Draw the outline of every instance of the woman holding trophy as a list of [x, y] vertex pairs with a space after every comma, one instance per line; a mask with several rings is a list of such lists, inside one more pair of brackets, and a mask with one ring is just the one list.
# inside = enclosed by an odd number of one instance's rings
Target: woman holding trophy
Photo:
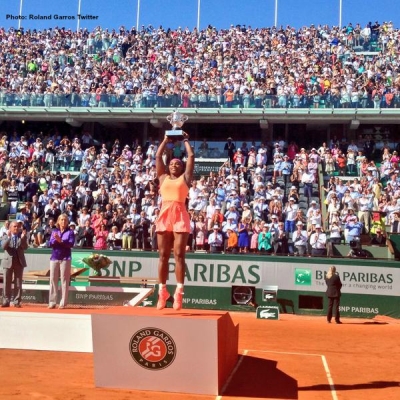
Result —
[[[194, 153], [189, 141], [188, 133], [174, 129], [166, 132], [164, 139], [160, 144], [156, 154], [156, 169], [160, 184], [160, 192], [162, 200], [161, 210], [156, 221], [157, 240], [160, 258], [158, 267], [159, 281], [159, 294], [157, 306], [158, 311], [166, 307], [166, 303], [170, 296], [166, 286], [168, 275], [168, 264], [171, 252], [173, 250], [175, 262], [175, 272], [177, 284], [174, 296], [173, 308], [178, 311], [182, 308], [184, 277], [185, 279], [185, 255], [187, 243], [190, 232], [190, 217], [186, 207], [186, 202], [194, 170]], [[179, 158], [174, 158], [166, 165], [163, 159], [163, 154], [168, 144], [176, 140], [183, 140], [186, 156], [186, 166]], [[175, 128], [180, 128], [187, 117], [175, 111], [168, 119]]]

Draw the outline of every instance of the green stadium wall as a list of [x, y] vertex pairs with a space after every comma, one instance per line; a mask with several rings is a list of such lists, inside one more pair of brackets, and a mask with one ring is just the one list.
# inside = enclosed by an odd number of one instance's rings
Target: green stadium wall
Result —
[[[335, 264], [343, 282], [341, 305], [342, 316], [370, 318], [380, 315], [400, 318], [400, 270], [398, 261], [390, 260], [346, 259], [273, 256], [187, 253], [186, 259], [187, 264], [184, 308], [203, 309], [255, 311], [254, 305], [269, 305], [264, 298], [264, 289], [270, 285], [278, 287], [277, 300], [282, 312], [310, 315], [326, 315], [327, 301], [325, 295], [326, 285], [323, 277], [330, 266]], [[102, 272], [104, 277], [157, 278], [158, 253], [148, 252], [105, 251], [101, 253], [111, 258], [112, 264]], [[26, 256], [28, 265], [26, 271], [41, 270], [48, 268], [50, 255], [50, 249], [36, 250], [27, 250]], [[239, 305], [232, 302], [232, 287], [250, 288], [254, 294], [253, 304], [249, 305]], [[73, 254], [72, 267], [86, 267], [82, 260], [94, 251], [76, 250]], [[171, 257], [169, 265], [169, 284], [172, 290], [176, 282], [174, 272], [174, 261]], [[145, 301], [145, 306], [155, 306], [156, 299], [156, 293]], [[85, 275], [92, 275], [94, 271], [87, 271]], [[71, 284], [82, 284], [82, 280]]]

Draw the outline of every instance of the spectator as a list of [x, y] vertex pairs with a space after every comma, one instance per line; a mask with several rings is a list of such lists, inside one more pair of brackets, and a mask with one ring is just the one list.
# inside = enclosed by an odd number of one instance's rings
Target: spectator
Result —
[[[250, 243], [249, 230], [250, 226], [249, 221], [244, 218], [241, 218], [239, 223], [238, 226], [238, 233], [239, 235], [238, 240], [239, 252], [242, 253], [246, 253], [249, 251]], [[229, 230], [234, 232], [233, 228]], [[228, 243], [229, 241], [229, 235], [228, 237]]]
[[272, 251], [272, 236], [268, 225], [264, 224], [261, 231], [258, 235], [258, 250], [262, 253], [266, 253], [270, 254]]
[[148, 239], [149, 235], [150, 222], [146, 215], [145, 211], [141, 211], [140, 216], [135, 222], [134, 226], [134, 230], [135, 248], [139, 249], [144, 250], [148, 249], [149, 247]]
[[296, 224], [297, 229], [293, 232], [292, 239], [294, 246], [294, 254], [299, 256], [303, 256], [307, 254], [307, 248], [308, 238], [307, 231], [302, 228], [304, 228], [304, 224], [300, 221], [299, 220]]
[[228, 227], [227, 234], [227, 239], [228, 237], [227, 243], [226, 252], [234, 254], [238, 252], [238, 237], [236, 233], [233, 229], [229, 228]]
[[118, 232], [118, 227], [114, 225], [115, 226], [112, 226], [107, 238], [107, 245], [109, 250], [117, 250], [121, 249], [122, 245], [122, 237], [120, 232]]
[[106, 225], [102, 222], [98, 230], [95, 231], [95, 242], [93, 246], [94, 250], [103, 250], [107, 249], [107, 240], [109, 232], [106, 229]]
[[93, 228], [91, 226], [91, 221], [88, 219], [86, 219], [83, 225], [84, 226], [79, 226], [77, 235], [77, 239], [76, 241], [77, 247], [86, 248], [93, 248], [94, 240], [95, 233]]
[[196, 249], [199, 250], [203, 250], [205, 246], [207, 237], [207, 227], [203, 215], [199, 215], [197, 219], [197, 221], [195, 225], [196, 241]]
[[275, 230], [273, 234], [272, 241], [274, 249], [274, 253], [276, 254], [287, 255], [289, 254], [288, 241], [288, 233], [285, 231], [283, 222], [279, 222], [278, 225], [278, 229]]
[[317, 224], [315, 226], [315, 232], [311, 234], [310, 238], [311, 254], [313, 256], [324, 256], [326, 253], [326, 246], [327, 242], [326, 235], [323, 231], [322, 233], [321, 225]]
[[296, 217], [298, 209], [298, 205], [294, 203], [296, 202], [294, 197], [290, 197], [288, 202], [283, 212], [284, 212], [285, 216], [285, 231], [289, 233], [293, 233], [295, 229]]
[[362, 232], [363, 224], [358, 221], [355, 219], [351, 218], [348, 223], [346, 223], [345, 227], [347, 230], [347, 234], [346, 241], [347, 243], [351, 243], [353, 241], [360, 241], [360, 237]]
[[213, 231], [209, 234], [208, 239], [208, 243], [210, 247], [210, 252], [213, 253], [217, 253], [222, 251], [223, 249], [223, 237], [219, 230], [219, 226], [218, 225], [214, 225], [213, 227]]
[[134, 226], [132, 222], [132, 216], [128, 215], [126, 219], [126, 221], [123, 225], [121, 230], [122, 236], [122, 250], [131, 250], [133, 246]]
[[304, 185], [304, 193], [308, 200], [309, 205], [313, 194], [313, 184], [315, 181], [315, 177], [313, 173], [311, 173], [307, 168], [302, 175], [301, 181]]
[[233, 166], [234, 164], [234, 157], [236, 149], [236, 146], [231, 137], [228, 137], [227, 142], [224, 147], [224, 149], [227, 153], [227, 155], [230, 160], [230, 165]]
[[372, 201], [371, 203], [372, 198], [369, 198], [367, 192], [364, 192], [362, 196], [357, 201], [359, 213], [358, 211], [358, 219], [364, 226], [365, 232], [369, 234], [370, 226], [370, 214], [372, 210]]
[[379, 228], [376, 230], [376, 234], [372, 236], [371, 243], [371, 245], [384, 246], [386, 245], [387, 236], [381, 231], [383, 230]]
[[[156, 57], [152, 57], [155, 73], [144, 80], [144, 70], [135, 71], [133, 79], [130, 60], [135, 59], [135, 65], [146, 64], [148, 54], [140, 49], [148, 49], [150, 56], [154, 54], [154, 39], [161, 50], [166, 44], [155, 39], [161, 32], [167, 39], [175, 35], [176, 31], [155, 30], [147, 33], [146, 39], [140, 33], [128, 44], [127, 33], [115, 34], [126, 48], [117, 55], [127, 73], [118, 77], [102, 53], [103, 47], [90, 46], [101, 49], [99, 55], [89, 58], [85, 39], [77, 44], [81, 60], [89, 67], [87, 75], [99, 70], [108, 82], [105, 97], [93, 100], [92, 106], [113, 105], [136, 107], [155, 105], [172, 106], [174, 97], [178, 106], [187, 90], [188, 105], [195, 106], [230, 106], [236, 103], [248, 107], [268, 106], [319, 107], [323, 100], [335, 107], [346, 107], [352, 105], [373, 107], [373, 98], [378, 93], [378, 107], [392, 107], [396, 102], [393, 90], [400, 81], [390, 73], [384, 86], [379, 66], [386, 60], [384, 51], [367, 65], [350, 51], [353, 41], [347, 32], [326, 27], [323, 33], [312, 26], [307, 46], [311, 43], [318, 49], [328, 46], [333, 57], [320, 60], [320, 70], [314, 71], [312, 77], [302, 79], [305, 71], [296, 71], [300, 83], [283, 80], [265, 79], [260, 59], [254, 56], [258, 43], [271, 39], [272, 31], [265, 29], [238, 32], [234, 29], [219, 32], [213, 28], [214, 35], [209, 38], [212, 43], [220, 34], [228, 43], [244, 38], [249, 38], [250, 47], [245, 58], [255, 66], [251, 71], [243, 68], [245, 62], [239, 58], [234, 70], [228, 65], [219, 70], [216, 66], [213, 76], [207, 76], [200, 70], [187, 63], [172, 57], [165, 66]], [[41, 157], [50, 167], [57, 158], [62, 166], [76, 168], [81, 160], [80, 184], [73, 194], [62, 179], [61, 175], [39, 174], [39, 203], [46, 208], [46, 217], [57, 218], [57, 213], [69, 210], [68, 201], [74, 202], [73, 209], [80, 212], [86, 199], [86, 188], [93, 190], [92, 204], [88, 203], [88, 215], [96, 201], [101, 208], [99, 221], [106, 221], [108, 231], [116, 223], [122, 229], [124, 214], [131, 213], [135, 222], [143, 209], [149, 219], [159, 203], [155, 197], [153, 202], [148, 202], [143, 194], [148, 190], [157, 197], [157, 188], [150, 168], [143, 172], [143, 166], [153, 166], [156, 144], [151, 138], [142, 150], [140, 141], [136, 139], [130, 148], [115, 141], [110, 154], [104, 144], [99, 143], [100, 151], [96, 151], [94, 138], [84, 129], [81, 139], [65, 137], [58, 132], [36, 136], [29, 133], [21, 135], [17, 132], [5, 138], [0, 147], [10, 151], [8, 155], [2, 150], [0, 160], [9, 172], [2, 181], [3, 197], [7, 196], [9, 188], [17, 187], [17, 200], [31, 196], [28, 185], [41, 169]], [[293, 222], [298, 222], [297, 213], [294, 221], [282, 206], [283, 199], [293, 197], [298, 204], [298, 195], [275, 191], [265, 184], [270, 174], [266, 167], [268, 147], [254, 143], [248, 152], [246, 143], [242, 143], [238, 150], [230, 137], [227, 142], [232, 144], [230, 159], [236, 154], [241, 156], [235, 158], [235, 170], [229, 171], [223, 166], [219, 175], [222, 184], [215, 187], [208, 185], [218, 180], [203, 180], [199, 186], [200, 192], [193, 207], [196, 216], [206, 211], [207, 228], [211, 230], [215, 222], [221, 227], [232, 202], [235, 207], [236, 219], [251, 215], [264, 221], [273, 213], [286, 225], [286, 232], [295, 230]], [[348, 206], [355, 207], [368, 232], [372, 223], [365, 223], [365, 211], [360, 209], [365, 197], [360, 195], [368, 187], [373, 187], [372, 191], [367, 193], [370, 208], [384, 209], [391, 215], [398, 205], [396, 201], [385, 204], [379, 200], [382, 187], [377, 169], [371, 158], [379, 154], [388, 174], [384, 173], [388, 182], [386, 193], [395, 198], [398, 187], [395, 165], [398, 161], [385, 142], [376, 136], [365, 135], [347, 145], [337, 137], [333, 137], [329, 147], [323, 144], [318, 150], [299, 149], [295, 143], [289, 144], [287, 157], [284, 153], [286, 146], [279, 138], [272, 154], [280, 154], [275, 170], [276, 177], [289, 171], [283, 167], [286, 161], [293, 160], [293, 172], [289, 175], [296, 185], [309, 174], [313, 174], [321, 159], [328, 174], [335, 171], [329, 168], [331, 156], [328, 152], [330, 147], [336, 160], [340, 159], [342, 150], [346, 152], [345, 158], [350, 174], [355, 169], [351, 167], [355, 153], [360, 152], [354, 161], [363, 177], [362, 190], [355, 186], [345, 195], [345, 185], [335, 183], [340, 212]], [[75, 104], [89, 106], [90, 96], [84, 101], [87, 85], [85, 81], [75, 93], [82, 98], [67, 100], [63, 94], [68, 92], [69, 83], [62, 79], [65, 68], [70, 77], [79, 74], [66, 63], [50, 63], [56, 49], [50, 48], [41, 55], [47, 70], [43, 72], [44, 79], [58, 70], [60, 77], [50, 89], [29, 98], [31, 76], [26, 76], [28, 97], [20, 100], [33, 107], [45, 103], [49, 106]], [[294, 44], [293, 28], [279, 31], [286, 42], [283, 66], [274, 60], [283, 50], [271, 41], [271, 52], [264, 56], [273, 76], [286, 65], [297, 65], [301, 44], [305, 45], [306, 28], [298, 30]], [[178, 75], [184, 70], [184, 79], [180, 82], [160, 82], [162, 74], [171, 67]], [[198, 33], [187, 30], [182, 42], [195, 43], [196, 54], [203, 54], [202, 38], [191, 41]], [[30, 48], [38, 47], [41, 40], [27, 32], [23, 39], [29, 42]], [[354, 77], [346, 71], [352, 63], [361, 64]], [[17, 95], [6, 98], [0, 93], [4, 105], [19, 105], [13, 100]], [[308, 183], [304, 191], [309, 201], [315, 194]], [[337, 217], [335, 209], [328, 212], [330, 226]], [[0, 61], [3, 67], [5, 86], [9, 66]], [[117, 209], [120, 204], [123, 208], [122, 214], [114, 215], [111, 209]], [[0, 49], [9, 46], [8, 40], [3, 40]], [[312, 217], [319, 219], [321, 214], [315, 211]], [[225, 96], [228, 92], [234, 93], [230, 100]], [[375, 82], [376, 87], [370, 88], [368, 82]], [[82, 36], [89, 38], [90, 32], [83, 32]], [[239, 55], [243, 52], [239, 47], [234, 53]], [[112, 173], [108, 174], [107, 165], [112, 166]], [[72, 212], [68, 219], [76, 220]], [[219, 86], [213, 90], [214, 80]], [[391, 38], [397, 44], [397, 35]], [[43, 192], [48, 184], [51, 190]], [[220, 212], [215, 210], [216, 206], [222, 207]], [[330, 204], [334, 194], [328, 196]], [[335, 59], [335, 69], [330, 68]], [[11, 189], [10, 197], [16, 196]], [[360, 30], [360, 41], [364, 40]], [[135, 102], [136, 93], [140, 101]], [[56, 28], [56, 34], [63, 31]], [[229, 196], [235, 190], [237, 195]], [[363, 73], [368, 66], [368, 74]], [[343, 74], [335, 73], [343, 69]], [[96, 86], [93, 91], [96, 98]]]
[[10, 221], [8, 220], [7, 219], [1, 227], [0, 230], [0, 238], [1, 238], [6, 235], [7, 235], [7, 233], [10, 227]]
[[32, 215], [32, 221], [30, 233], [32, 241], [33, 241], [33, 247], [41, 247], [44, 242], [44, 231], [42, 225], [42, 220], [40, 216], [35, 212], [33, 212]]
[[88, 214], [88, 209], [85, 207], [84, 206], [81, 210], [77, 222], [78, 220], [78, 227], [81, 228], [85, 227], [86, 225], [86, 221], [89, 221], [89, 225], [90, 225], [91, 219], [91, 217], [89, 213]]

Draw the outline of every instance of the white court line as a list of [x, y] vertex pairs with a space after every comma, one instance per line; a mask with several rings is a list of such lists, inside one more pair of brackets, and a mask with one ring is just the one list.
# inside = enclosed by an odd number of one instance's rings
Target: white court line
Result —
[[324, 355], [321, 355], [322, 360], [327, 377], [331, 390], [331, 392], [333, 400], [337, 400], [338, 399], [334, 384], [326, 358]]
[[[239, 360], [235, 367], [232, 371], [226, 382], [221, 391], [223, 394], [230, 383], [233, 377], [240, 366], [243, 360], [245, 355], [247, 355], [248, 351], [249, 350], [244, 350], [242, 355], [240, 355]], [[220, 400], [222, 399], [222, 395], [220, 395], [216, 397], [216, 400]]]
[[[321, 357], [321, 359], [330, 388], [331, 394], [333, 400], [338, 400], [337, 394], [333, 380], [325, 355], [309, 353], [289, 352], [270, 351], [264, 350], [244, 350], [243, 354], [241, 355], [239, 360], [236, 366], [230, 375], [228, 379], [221, 392], [223, 394], [226, 388], [229, 384], [240, 365], [243, 360], [243, 356], [248, 354], [250, 352], [255, 352], [268, 353], [289, 355], [308, 356]], [[222, 400], [222, 395], [216, 397], [216, 400]]]

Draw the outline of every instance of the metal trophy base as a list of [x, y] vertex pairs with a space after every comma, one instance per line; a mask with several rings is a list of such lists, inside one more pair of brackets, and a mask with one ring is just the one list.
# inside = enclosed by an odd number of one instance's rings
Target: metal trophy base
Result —
[[174, 141], [176, 141], [183, 140], [184, 136], [184, 131], [182, 130], [168, 130], [166, 131], [165, 132], [166, 136]]

